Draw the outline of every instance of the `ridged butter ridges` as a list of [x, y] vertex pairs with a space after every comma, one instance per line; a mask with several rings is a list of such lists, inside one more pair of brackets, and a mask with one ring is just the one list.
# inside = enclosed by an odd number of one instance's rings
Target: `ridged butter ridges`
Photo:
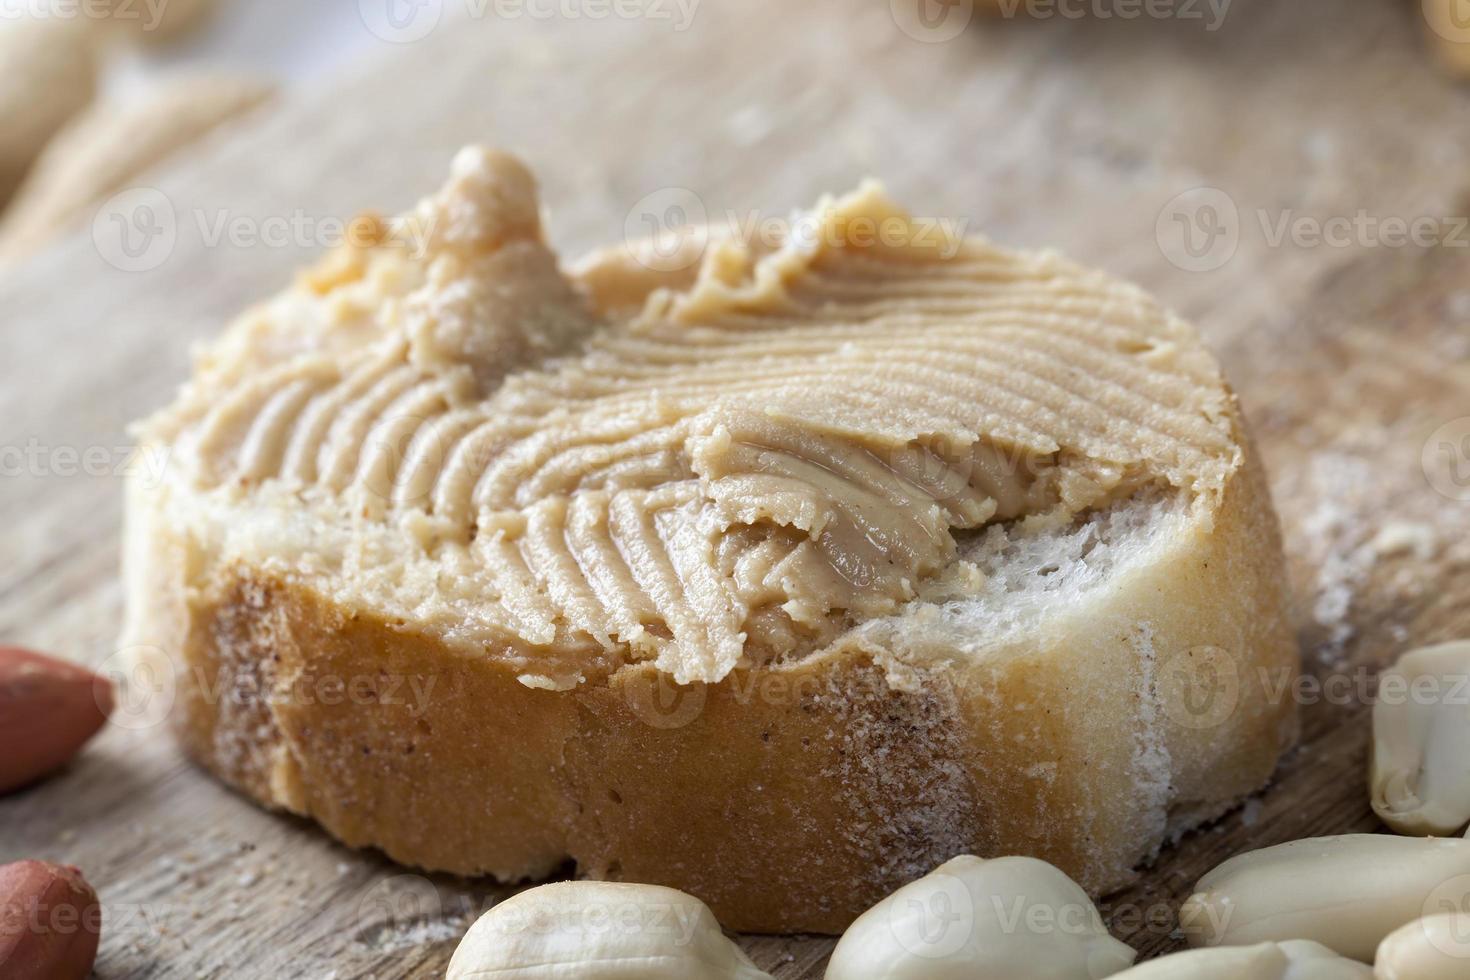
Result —
[[[565, 689], [628, 659], [652, 658], [679, 681], [717, 681], [741, 664], [814, 650], [854, 623], [886, 615], [969, 574], [956, 543], [992, 521], [1062, 522], [1148, 488], [1213, 499], [1240, 461], [1219, 371], [1185, 327], [1140, 292], [1047, 254], [1015, 255], [911, 221], [872, 186], [817, 206], [802, 241], [711, 240], [698, 266], [651, 293], [634, 316], [601, 311], [543, 242], [533, 181], [510, 157], [471, 149], [459, 155], [450, 184], [396, 225], [375, 224], [367, 244], [344, 250], [237, 325], [208, 353], [175, 405], [146, 424], [146, 438], [173, 444], [171, 476], [212, 507], [262, 515], [289, 511], [292, 533], [271, 538], [270, 559], [337, 591], [468, 642], [516, 651], [526, 659], [525, 683]], [[887, 230], [882, 243], [856, 243], [858, 226]], [[605, 278], [630, 260], [624, 251], [596, 271]]]

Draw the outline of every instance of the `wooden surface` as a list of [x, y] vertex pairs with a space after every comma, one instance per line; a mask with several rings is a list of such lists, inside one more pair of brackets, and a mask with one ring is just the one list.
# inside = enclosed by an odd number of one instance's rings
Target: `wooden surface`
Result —
[[[110, 266], [86, 230], [28, 266], [0, 272], [0, 510], [0, 638], [102, 664], [115, 654], [121, 595], [116, 575], [125, 422], [164, 402], [186, 369], [186, 345], [279, 284], [317, 249], [309, 233], [286, 246], [212, 241], [220, 215], [248, 229], [275, 217], [328, 223], [366, 207], [396, 210], [436, 184], [457, 145], [480, 140], [520, 152], [542, 176], [554, 242], [567, 254], [622, 236], [638, 201], [699, 200], [709, 215], [797, 206], [872, 173], [918, 212], [951, 214], [1006, 244], [1051, 245], [1144, 284], [1203, 327], [1242, 395], [1271, 470], [1293, 570], [1294, 613], [1309, 674], [1355, 681], [1415, 642], [1470, 636], [1470, 411], [1470, 232], [1449, 219], [1470, 211], [1470, 95], [1433, 74], [1413, 6], [1384, 0], [1236, 0], [1218, 31], [1185, 19], [977, 24], [941, 44], [909, 38], [881, 2], [704, 2], [686, 32], [665, 21], [487, 20], [440, 28], [416, 44], [376, 44], [372, 62], [149, 181], [179, 215], [177, 242], [155, 269], [127, 273]], [[374, 855], [346, 851], [306, 824], [265, 814], [189, 768], [140, 700], [128, 726], [113, 726], [60, 778], [0, 802], [0, 862], [34, 856], [80, 864], [104, 896], [107, 918], [98, 977], [412, 977], [440, 975], [460, 933], [496, 893], [483, 884], [409, 874]], [[1304, 739], [1263, 797], [1168, 850], [1135, 888], [1102, 903], [1117, 932], [1147, 954], [1175, 947], [1173, 909], [1200, 873], [1234, 852], [1306, 835], [1375, 828], [1363, 791], [1367, 722], [1362, 693], [1352, 683], [1304, 706]], [[830, 939], [745, 939], [758, 963], [783, 978], [819, 977]], [[1395, 246], [1387, 219], [1433, 218], [1442, 242]], [[1312, 244], [1310, 221], [1361, 216], [1341, 244]], [[1199, 263], [1180, 248], [1183, 229], [1224, 234]], [[1283, 217], [1297, 232], [1277, 240]]]

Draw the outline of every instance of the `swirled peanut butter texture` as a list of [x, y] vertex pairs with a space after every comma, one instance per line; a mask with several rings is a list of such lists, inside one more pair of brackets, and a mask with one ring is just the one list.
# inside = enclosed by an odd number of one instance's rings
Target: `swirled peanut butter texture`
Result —
[[1163, 495], [1207, 516], [1241, 461], [1227, 389], [1190, 330], [1139, 291], [1046, 253], [1016, 254], [909, 217], [873, 185], [822, 203], [777, 241], [714, 236], [687, 268], [661, 274], [638, 264], [636, 247], [599, 252], [567, 274], [543, 238], [534, 181], [518, 162], [490, 151], [463, 150], [445, 187], [402, 220], [360, 224], [361, 242], [336, 252], [285, 293], [239, 320], [204, 356], [177, 404], [145, 425], [145, 439], [173, 445], [171, 479], [190, 489], [174, 520], [207, 528], [224, 555], [296, 577], [341, 604], [396, 614], [464, 649], [512, 661], [524, 685], [565, 690], [647, 659], [679, 682], [718, 681], [736, 668], [807, 654], [860, 624], [976, 589], [988, 573], [965, 555], [991, 523], [1057, 527], [1137, 493]]

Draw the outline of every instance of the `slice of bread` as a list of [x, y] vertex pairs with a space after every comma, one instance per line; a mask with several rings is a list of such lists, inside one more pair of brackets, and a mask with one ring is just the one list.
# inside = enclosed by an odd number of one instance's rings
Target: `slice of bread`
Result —
[[905, 215], [871, 185], [798, 218], [682, 245], [690, 263], [648, 263], [649, 244], [597, 253], [565, 275], [543, 240], [533, 178], [505, 155], [466, 149], [445, 188], [399, 222], [362, 221], [357, 237], [206, 349], [175, 404], [139, 427], [143, 447], [170, 460], [162, 479], [134, 478], [128, 504], [129, 643], [168, 655], [177, 669], [177, 730], [190, 755], [261, 802], [315, 819], [337, 837], [425, 868], [514, 879], [548, 875], [570, 858], [585, 875], [674, 885], [705, 899], [729, 928], [835, 932], [881, 896], [957, 853], [1039, 855], [1097, 893], [1123, 884], [1170, 837], [1262, 786], [1294, 734], [1295, 712], [1279, 691], [1296, 669], [1276, 521], [1234, 397], [1193, 331], [1137, 290], [1048, 253], [1012, 253]]

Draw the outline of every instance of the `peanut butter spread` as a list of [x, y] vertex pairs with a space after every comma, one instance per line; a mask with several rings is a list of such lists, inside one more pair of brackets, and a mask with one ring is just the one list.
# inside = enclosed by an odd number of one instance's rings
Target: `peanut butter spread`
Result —
[[284, 294], [242, 318], [202, 358], [174, 406], [145, 424], [143, 438], [171, 448], [161, 503], [212, 561], [246, 561], [487, 655], [514, 659], [525, 684], [563, 689], [649, 657], [679, 682], [717, 681], [737, 666], [816, 651], [856, 625], [916, 603], [950, 601], [959, 582], [982, 573], [963, 559], [961, 543], [993, 521], [1055, 527], [1145, 490], [1211, 506], [1240, 459], [1219, 369], [1188, 328], [1138, 291], [1048, 253], [1015, 254], [904, 215], [874, 185], [817, 206], [770, 241], [734, 234], [712, 237], [688, 268], [661, 274], [640, 263], [638, 247], [600, 252], [566, 275], [543, 239], [534, 180], [516, 160], [473, 148], [458, 155], [449, 184], [403, 219], [359, 224], [360, 240], [335, 252]]

